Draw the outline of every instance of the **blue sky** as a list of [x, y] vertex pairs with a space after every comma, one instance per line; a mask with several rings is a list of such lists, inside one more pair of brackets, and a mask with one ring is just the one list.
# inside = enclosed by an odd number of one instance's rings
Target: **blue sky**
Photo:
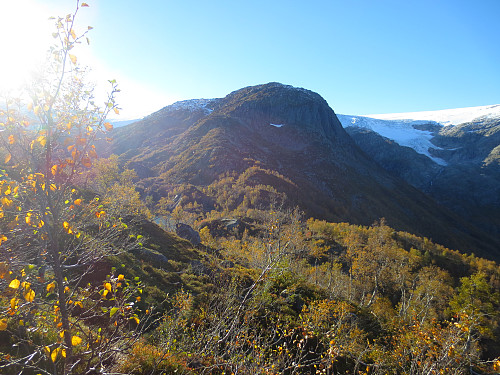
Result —
[[[81, 20], [92, 25], [90, 52], [92, 68], [123, 83], [121, 97], [124, 117], [142, 116], [180, 99], [221, 97], [241, 87], [274, 81], [310, 89], [322, 95], [337, 113], [361, 115], [365, 114], [433, 110], [484, 105], [500, 103], [500, 53], [499, 0], [444, 0], [394, 1], [390, 0], [268, 1], [128, 0], [86, 0], [90, 7], [83, 10]], [[67, 12], [74, 8], [74, 0], [25, 0]]]

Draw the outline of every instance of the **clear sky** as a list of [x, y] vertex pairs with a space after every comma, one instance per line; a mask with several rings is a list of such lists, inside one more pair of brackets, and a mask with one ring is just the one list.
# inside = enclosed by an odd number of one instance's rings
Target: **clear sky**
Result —
[[[275, 81], [309, 89], [321, 94], [337, 113], [357, 115], [443, 109], [496, 104], [500, 104], [500, 0], [422, 0], [416, 1], [386, 0], [256, 0], [250, 1], [228, 0], [86, 0], [90, 7], [81, 10], [80, 24], [94, 26], [90, 34], [90, 47], [82, 46], [82, 61], [88, 62], [98, 79], [116, 79], [123, 89], [118, 99], [123, 109], [121, 118], [134, 118], [146, 115], [176, 100], [221, 97], [241, 87]], [[0, 0], [0, 15], [10, 14], [0, 33], [1, 42], [8, 42], [18, 55], [41, 47], [43, 43], [35, 40], [42, 32], [37, 20], [45, 21], [48, 14], [65, 14], [74, 10], [75, 0]], [[24, 65], [14, 59], [15, 69]], [[15, 41], [24, 36], [21, 43]]]

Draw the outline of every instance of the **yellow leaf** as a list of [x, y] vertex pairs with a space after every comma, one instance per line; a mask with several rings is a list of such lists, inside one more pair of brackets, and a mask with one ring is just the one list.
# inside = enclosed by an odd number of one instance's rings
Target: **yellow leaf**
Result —
[[7, 207], [10, 207], [13, 201], [5, 197], [2, 197], [0, 200], [1, 204]]
[[43, 136], [39, 136], [37, 139], [37, 143], [38, 141], [42, 147], [44, 147], [46, 143], [46, 137], [42, 135]]
[[54, 290], [55, 286], [55, 282], [52, 282], [48, 284], [46, 288], [47, 292], [52, 292], [50, 291]]
[[90, 158], [86, 157], [85, 157], [83, 158], [82, 159], [82, 163], [85, 167], [89, 168], [92, 167], [92, 163]]
[[75, 55], [69, 54], [70, 60], [71, 58], [72, 63], [76, 65], [77, 61], [77, 57]]
[[29, 289], [25, 294], [24, 297], [27, 302], [33, 302], [35, 296], [35, 292], [33, 290]]
[[498, 360], [497, 358], [494, 362], [493, 367], [495, 371], [499, 371], [500, 369], [500, 357]]
[[112, 291], [112, 287], [111, 283], [104, 283], [104, 288], [110, 292]]
[[79, 345], [82, 341], [82, 339], [81, 338], [77, 336], [73, 336], [72, 339], [72, 345], [75, 346]]
[[70, 34], [75, 41], [76, 37], [77, 39], [75, 31], [72, 29], [70, 30]]
[[82, 7], [88, 7], [90, 6], [86, 3], [82, 3], [81, 6]]
[[81, 206], [82, 200], [83, 199], [76, 199], [74, 202], [74, 204], [79, 206], [80, 204]]
[[107, 131], [111, 131], [113, 129], [113, 125], [108, 122], [105, 122], [103, 126], [104, 126]]
[[118, 280], [124, 280], [124, 276], [125, 275], [121, 274], [118, 276]]
[[17, 298], [13, 298], [10, 300], [11, 310], [16, 310], [17, 306], [18, 299]]
[[0, 331], [5, 331], [7, 328], [7, 323], [8, 323], [7, 319], [1, 319], [0, 322]]
[[69, 223], [65, 221], [63, 222], [63, 226], [65, 230], [68, 234], [73, 234], [73, 231]]
[[114, 110], [115, 114], [119, 114], [119, 112], [118, 108], [115, 107]]
[[62, 348], [64, 349], [60, 349], [60, 350], [62, 357], [66, 358], [66, 349]]
[[17, 279], [15, 279], [10, 282], [9, 287], [13, 289], [18, 289], [20, 285], [20, 281]]
[[50, 347], [48, 346], [44, 346], [44, 350], [46, 354], [46, 355], [50, 357]]
[[54, 350], [53, 349], [51, 356], [52, 363], [53, 362], [55, 362], [57, 358], [58, 353], [58, 349], [60, 349], [58, 348]]
[[4, 162], [7, 163], [11, 160], [11, 154], [9, 153], [6, 157]]
[[9, 144], [13, 144], [15, 143], [15, 139], [13, 135], [9, 135], [8, 140], [9, 140]]

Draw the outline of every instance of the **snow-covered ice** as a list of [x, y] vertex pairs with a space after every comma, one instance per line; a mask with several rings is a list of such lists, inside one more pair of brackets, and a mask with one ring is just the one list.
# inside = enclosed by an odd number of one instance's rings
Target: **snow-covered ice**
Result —
[[446, 165], [445, 160], [431, 156], [429, 149], [440, 149], [431, 143], [433, 137], [432, 132], [418, 129], [414, 126], [419, 125], [431, 124], [443, 126], [449, 126], [456, 125], [468, 122], [479, 121], [487, 119], [496, 119], [500, 120], [500, 105], [490, 105], [484, 106], [432, 111], [386, 114], [378, 114], [362, 116], [341, 115], [337, 115], [343, 127], [348, 127], [353, 126], [372, 130], [385, 137], [394, 141], [400, 145], [413, 148], [415, 151], [428, 157], [438, 164], [442, 165]]
[[435, 122], [445, 126], [452, 125], [456, 125], [477, 120], [481, 120], [489, 118], [494, 119], [500, 119], [500, 104], [496, 105], [493, 105], [452, 109], [432, 111], [413, 112], [407, 113], [381, 114], [365, 115], [367, 117], [385, 120], [422, 120]]
[[388, 120], [383, 120], [361, 116], [337, 115], [341, 123], [344, 128], [352, 126], [371, 130], [385, 137], [394, 141], [400, 145], [412, 148], [417, 152], [428, 157], [440, 165], [448, 165], [443, 159], [435, 157], [430, 154], [429, 149], [440, 149], [434, 145], [430, 141], [433, 137], [431, 132], [414, 128], [413, 125], [420, 125], [429, 123], [429, 121], [414, 121], [408, 120], [404, 121]]

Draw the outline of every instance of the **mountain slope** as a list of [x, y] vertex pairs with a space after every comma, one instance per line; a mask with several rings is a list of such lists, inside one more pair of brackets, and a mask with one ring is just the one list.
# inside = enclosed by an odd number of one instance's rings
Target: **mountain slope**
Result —
[[[388, 171], [428, 194], [441, 203], [497, 238], [500, 233], [500, 105], [431, 112], [385, 115], [376, 115], [386, 119], [339, 115], [346, 130], [361, 148]], [[465, 120], [470, 122], [456, 124]]]
[[[271, 185], [276, 191], [286, 193], [289, 205], [299, 205], [308, 215], [336, 221], [346, 221], [367, 225], [384, 216], [391, 226], [430, 237], [448, 246], [466, 251], [473, 250], [486, 256], [496, 257], [497, 248], [492, 240], [411, 186], [387, 172], [360, 150], [342, 127], [334, 112], [322, 97], [310, 91], [275, 83], [240, 89], [221, 99], [183, 102], [167, 107], [136, 123], [116, 130], [112, 151], [121, 155], [121, 159], [135, 169], [142, 179], [139, 185], [145, 192], [158, 198], [179, 184], [191, 184], [203, 188], [221, 179], [221, 175], [229, 173], [239, 176], [252, 175], [252, 185]], [[254, 173], [257, 169], [268, 172]]]

